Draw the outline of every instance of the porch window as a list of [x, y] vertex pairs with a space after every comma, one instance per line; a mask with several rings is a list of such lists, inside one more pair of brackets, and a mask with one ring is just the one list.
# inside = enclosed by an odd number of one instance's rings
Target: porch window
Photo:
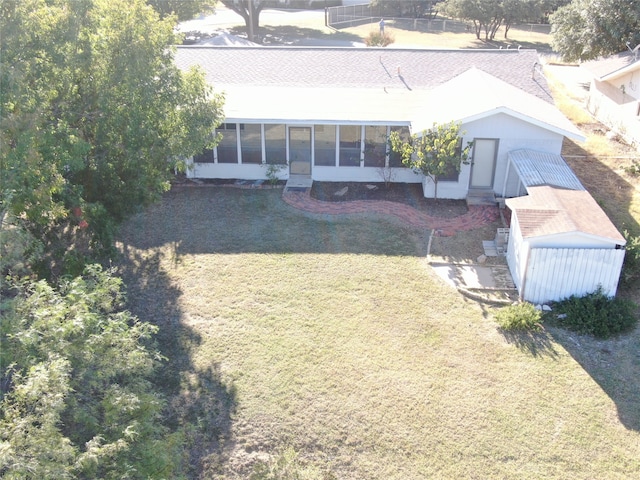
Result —
[[336, 125], [314, 125], [314, 137], [315, 135], [314, 149], [315, 165], [322, 166], [336, 166]]
[[237, 124], [230, 124], [226, 123], [219, 126], [216, 132], [221, 134], [221, 139], [216, 148], [217, 149], [218, 163], [238, 163], [237, 138]]
[[365, 126], [365, 140], [364, 163], [364, 167], [385, 167], [387, 144], [387, 126]]
[[212, 163], [214, 162], [214, 158], [213, 149], [204, 149], [200, 154], [194, 155], [193, 160], [196, 163]]
[[339, 166], [360, 166], [361, 142], [361, 126], [357, 125], [340, 125], [340, 139]]
[[[389, 158], [389, 167], [400, 168], [405, 166], [402, 162], [402, 158], [401, 154], [390, 149]], [[399, 132], [400, 138], [405, 142], [409, 141], [410, 135], [409, 127], [405, 126], [392, 126], [390, 128], [391, 132], [395, 131]]]
[[262, 149], [261, 126], [260, 124], [241, 124], [241, 129], [240, 133], [241, 141], [242, 163], [245, 164], [262, 164]]
[[269, 164], [286, 164], [286, 133], [284, 124], [264, 124], [265, 145], [266, 163]]

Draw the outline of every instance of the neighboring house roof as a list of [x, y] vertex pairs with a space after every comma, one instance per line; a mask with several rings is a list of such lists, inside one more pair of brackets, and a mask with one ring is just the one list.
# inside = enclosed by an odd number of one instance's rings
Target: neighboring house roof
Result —
[[555, 107], [545, 79], [537, 70], [538, 56], [534, 50], [434, 50], [419, 49], [294, 47], [224, 47], [185, 46], [177, 48], [176, 63], [183, 70], [198, 64], [203, 68], [208, 82], [220, 91], [225, 92], [225, 113], [228, 120], [257, 120], [294, 123], [327, 122], [412, 125], [415, 133], [429, 128], [436, 122], [473, 120], [500, 113], [504, 113], [572, 138], [583, 139], [579, 132]]
[[614, 80], [632, 71], [640, 69], [640, 56], [639, 52], [626, 51], [614, 55], [583, 63], [582, 66], [592, 73], [598, 80], [605, 81]]
[[608, 240], [617, 244], [624, 245], [626, 241], [590, 194], [585, 190], [571, 190], [545, 185], [528, 187], [528, 196], [506, 199], [506, 205], [516, 213], [523, 238], [546, 237], [569, 233], [577, 233]]
[[527, 189], [534, 186], [540, 186], [545, 185], [574, 190], [586, 190], [577, 177], [561, 156], [548, 153], [524, 149], [509, 152], [508, 157], [510, 163], [515, 169], [521, 181]]

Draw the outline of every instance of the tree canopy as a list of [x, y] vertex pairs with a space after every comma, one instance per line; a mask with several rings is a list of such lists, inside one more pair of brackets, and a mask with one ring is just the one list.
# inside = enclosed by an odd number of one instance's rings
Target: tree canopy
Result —
[[567, 61], [585, 61], [627, 50], [627, 41], [632, 49], [640, 43], [640, 0], [573, 0], [571, 3], [558, 9], [550, 18], [552, 26], [552, 46]]
[[[151, 380], [161, 359], [152, 337], [158, 328], [140, 321], [123, 308], [122, 282], [97, 266], [83, 268], [97, 247], [109, 248], [116, 223], [159, 197], [168, 187], [175, 169], [184, 165], [184, 159], [211, 145], [213, 130], [222, 117], [222, 99], [213, 93], [200, 71], [181, 72], [174, 63], [174, 15], [164, 18], [143, 0], [0, 0], [0, 315], [0, 478], [70, 478], [139, 479], [184, 477], [184, 434], [170, 432], [163, 420], [166, 403]], [[46, 267], [29, 269], [46, 259]]]
[[0, 363], [3, 372], [0, 417], [0, 474], [5, 478], [177, 478], [180, 466], [179, 439], [168, 432], [159, 420], [164, 404], [164, 399], [155, 392], [149, 379], [161, 358], [150, 339], [156, 328], [140, 321], [122, 308], [124, 298], [120, 280], [96, 266], [90, 266], [83, 276], [62, 281], [55, 289], [45, 281], [15, 285], [18, 294], [3, 306], [3, 320], [0, 332], [2, 344]]
[[192, 19], [197, 15], [204, 12], [211, 13], [214, 9], [216, 0], [146, 0], [163, 18], [171, 15], [175, 15], [178, 21], [184, 21]]
[[476, 36], [479, 40], [484, 30], [484, 40], [493, 40], [499, 28], [504, 24], [505, 28], [504, 35], [507, 39], [508, 32], [512, 25], [525, 22], [538, 22], [550, 11], [557, 8], [556, 4], [564, 0], [444, 0], [436, 6], [443, 14], [456, 18], [472, 22]]
[[182, 159], [201, 151], [211, 140], [211, 132], [221, 117], [221, 99], [212, 93], [200, 71], [182, 72], [173, 63], [175, 37], [173, 18], [163, 19], [142, 0], [2, 0], [0, 21], [0, 87], [1, 101], [0, 124], [0, 212], [23, 220], [27, 228], [40, 238], [57, 225], [85, 228], [97, 244], [108, 245], [114, 224], [157, 198], [168, 186], [173, 170], [183, 163]]

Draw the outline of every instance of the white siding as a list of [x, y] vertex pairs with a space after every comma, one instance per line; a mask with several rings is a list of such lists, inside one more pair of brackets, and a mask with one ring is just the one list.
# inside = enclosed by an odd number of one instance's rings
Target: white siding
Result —
[[516, 215], [513, 215], [511, 221], [508, 244], [507, 247], [507, 263], [511, 273], [515, 286], [520, 290], [521, 284], [524, 277], [524, 268], [529, 250], [529, 245], [523, 241], [518, 221]]
[[[500, 196], [503, 190], [508, 161], [507, 155], [511, 151], [521, 149], [530, 149], [560, 155], [564, 136], [526, 122], [503, 113], [500, 114], [463, 124], [461, 130], [465, 132], [464, 142], [471, 141], [475, 138], [495, 138], [499, 139], [495, 174], [494, 179], [494, 192]], [[513, 185], [507, 186], [510, 191], [517, 190], [519, 182], [516, 175]], [[464, 187], [466, 191], [468, 182]]]
[[526, 269], [522, 283], [519, 289], [521, 298], [535, 304], [564, 299], [572, 295], [580, 296], [595, 291], [600, 285], [606, 294], [611, 296], [615, 295], [624, 258], [625, 251], [620, 249], [589, 249], [567, 248], [560, 249], [542, 248], [532, 248], [529, 252]]

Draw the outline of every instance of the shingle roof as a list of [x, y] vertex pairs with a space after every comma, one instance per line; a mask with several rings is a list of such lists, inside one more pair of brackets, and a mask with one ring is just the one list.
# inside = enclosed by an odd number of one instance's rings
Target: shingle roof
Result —
[[542, 75], [533, 72], [539, 60], [535, 50], [445, 50], [370, 48], [280, 47], [238, 47], [182, 46], [177, 48], [176, 63], [182, 69], [198, 64], [204, 69], [208, 82], [221, 88], [234, 85], [294, 87], [391, 88], [430, 90], [448, 81], [472, 67], [482, 70], [505, 82], [551, 103], [551, 97], [546, 81]]
[[418, 123], [412, 126], [419, 131], [429, 128], [435, 123], [442, 123], [454, 120], [464, 123], [502, 113], [518, 118], [527, 122], [572, 138], [583, 141], [584, 137], [574, 125], [552, 104], [546, 102], [535, 96], [491, 75], [484, 71], [473, 67], [445, 83], [434, 88], [423, 106]]
[[625, 72], [631, 69], [635, 69], [640, 68], [640, 55], [636, 55], [632, 52], [626, 51], [614, 55], [583, 63], [582, 66], [591, 72], [598, 79], [603, 80], [610, 78], [612, 79]]
[[370, 124], [411, 124], [417, 133], [437, 122], [472, 120], [477, 116], [506, 113], [565, 135], [581, 139], [580, 133], [553, 105], [545, 78], [536, 69], [538, 57], [534, 50], [449, 50], [313, 47], [240, 47], [183, 46], [177, 48], [176, 63], [182, 70], [198, 64], [205, 72], [207, 81], [218, 91], [226, 92], [225, 115], [231, 121], [258, 120], [294, 123], [317, 122], [358, 122]]
[[585, 190], [570, 190], [546, 185], [529, 187], [528, 191], [529, 195], [505, 200], [507, 206], [516, 213], [523, 238], [545, 237], [567, 233], [580, 233], [604, 239], [623, 245], [627, 242], [590, 194]]

